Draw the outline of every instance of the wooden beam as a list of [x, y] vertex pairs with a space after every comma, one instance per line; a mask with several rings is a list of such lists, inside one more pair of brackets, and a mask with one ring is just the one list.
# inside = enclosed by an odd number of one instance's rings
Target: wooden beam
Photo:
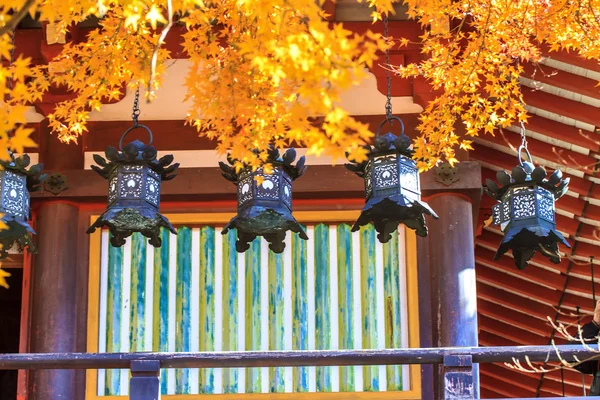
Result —
[[[478, 282], [477, 288], [478, 298], [496, 305], [501, 305], [507, 308], [526, 315], [530, 315], [538, 319], [538, 324], [547, 323], [547, 317], [554, 318], [556, 311], [553, 307], [513, 294], [489, 285], [484, 282]], [[568, 324], [577, 322], [577, 318], [575, 317], [561, 315], [560, 321]]]
[[[141, 122], [153, 132], [154, 139], [153, 144], [159, 150], [211, 150], [216, 148], [217, 140], [210, 140], [205, 137], [200, 137], [200, 133], [193, 126], [186, 124], [184, 120], [147, 120]], [[133, 125], [131, 121], [89, 121], [88, 126], [89, 132], [82, 135], [83, 147], [84, 151], [104, 151], [107, 146], [118, 146], [119, 141], [124, 132]], [[411, 137], [415, 137], [417, 133], [418, 118], [419, 114], [398, 114], [405, 126], [405, 133]], [[359, 115], [354, 117], [357, 121], [368, 125], [371, 132], [375, 133], [381, 122], [385, 119], [385, 115]], [[142, 130], [134, 131], [127, 137], [133, 139], [139, 138], [147, 143], [146, 133]], [[314, 125], [319, 127], [323, 122], [317, 118]]]
[[[535, 391], [540, 380], [540, 374], [533, 374], [521, 372], [496, 364], [481, 364], [480, 369], [481, 373], [502, 382], [510, 384], [528, 390], [533, 389]], [[562, 395], [562, 384], [552, 380], [545, 381], [539, 397], [551, 397], [554, 395]], [[581, 394], [581, 380], [565, 379], [565, 394], [570, 395], [574, 395]]]
[[477, 304], [478, 312], [482, 315], [508, 324], [512, 324], [530, 332], [538, 335], [542, 337], [546, 337], [552, 329], [550, 325], [547, 321], [541, 321], [535, 318], [499, 305], [492, 303], [481, 298], [479, 298]]
[[523, 97], [526, 104], [533, 107], [538, 108], [586, 123], [596, 127], [600, 125], [600, 116], [598, 116], [597, 107], [561, 97], [548, 93], [540, 91], [533, 91], [523, 90]]
[[[178, 175], [174, 180], [162, 183], [161, 197], [163, 201], [190, 199], [201, 201], [205, 199], [216, 200], [236, 199], [235, 186], [223, 178], [219, 168], [184, 168], [179, 170]], [[314, 199], [333, 198], [362, 198], [364, 194], [364, 181], [342, 166], [321, 166], [310, 166], [304, 176], [294, 182], [294, 198]], [[68, 179], [68, 189], [56, 196], [48, 192], [32, 193], [32, 199], [76, 199], [80, 201], [103, 200], [107, 195], [107, 182], [93, 171], [89, 170], [72, 170], [70, 171], [61, 171]], [[435, 181], [435, 171], [430, 171], [421, 175], [421, 185], [424, 197], [441, 192], [448, 191], [461, 193], [474, 199], [480, 197], [479, 164], [470, 162], [458, 163], [458, 172], [461, 179], [453, 185], [449, 187]]]
[[524, 72], [522, 76], [540, 83], [542, 88], [544, 83], [549, 85], [597, 99], [600, 99], [600, 92], [597, 86], [597, 80], [553, 68], [553, 67], [540, 64], [536, 65], [529, 63], [524, 63]]
[[523, 346], [548, 344], [548, 339], [532, 333], [527, 330], [521, 328], [521, 327], [499, 321], [480, 314], [479, 317], [479, 323], [480, 329], [514, 341]]
[[540, 286], [535, 286], [525, 280], [516, 277], [510, 276], [500, 271], [495, 270], [479, 263], [477, 266], [477, 280], [497, 287], [501, 287], [508, 291], [518, 293], [527, 298], [534, 299], [550, 306], [556, 305], [559, 301], [560, 295], [558, 291], [548, 288]]

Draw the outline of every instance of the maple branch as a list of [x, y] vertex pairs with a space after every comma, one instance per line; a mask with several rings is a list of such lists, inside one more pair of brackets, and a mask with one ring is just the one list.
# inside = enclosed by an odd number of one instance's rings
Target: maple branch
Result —
[[29, 9], [37, 0], [27, 0], [23, 6], [17, 12], [13, 14], [11, 18], [4, 26], [0, 28], [0, 36], [1, 36], [15, 30], [18, 24], [27, 14]]
[[147, 99], [147, 103], [150, 103], [151, 99], [150, 93], [151, 95], [153, 92], [152, 85], [154, 81], [156, 73], [156, 66], [159, 52], [161, 45], [166, 37], [168, 33], [173, 25], [173, 13], [172, 0], [167, 0], [168, 21], [167, 25], [163, 28], [153, 52], [151, 60], [151, 65], [150, 78], [148, 82], [147, 89], [148, 95]]

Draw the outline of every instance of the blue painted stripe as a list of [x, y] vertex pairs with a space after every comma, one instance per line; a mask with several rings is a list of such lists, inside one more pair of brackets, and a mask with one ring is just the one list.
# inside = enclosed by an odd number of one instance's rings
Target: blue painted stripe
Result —
[[[293, 349], [298, 350], [308, 350], [308, 341], [307, 278], [307, 252], [306, 241], [302, 240], [297, 234], [293, 234], [292, 239], [293, 252], [292, 259], [293, 260], [292, 273], [293, 285], [292, 283], [293, 309]], [[308, 367], [297, 367], [294, 372], [294, 390], [298, 392], [304, 392], [308, 391]]]
[[[203, 227], [200, 231], [200, 280], [201, 284], [200, 291], [199, 320], [200, 340], [199, 347], [200, 351], [214, 351], [215, 331], [214, 327], [215, 313], [214, 309], [215, 297], [214, 289], [215, 283], [215, 231], [213, 227]], [[214, 393], [215, 375], [214, 369], [201, 369], [199, 382], [200, 386], [200, 393], [210, 394]]]
[[[235, 248], [236, 238], [236, 230], [231, 230], [226, 235], [223, 241], [223, 291], [224, 297], [223, 304], [225, 308], [223, 315], [223, 351], [236, 351], [238, 343], [238, 254]], [[223, 394], [238, 393], [238, 368], [228, 368], [223, 370]]]
[[[331, 332], [330, 289], [329, 226], [322, 224], [318, 224], [314, 230], [314, 242], [307, 245], [315, 245], [315, 339], [316, 349], [331, 349]], [[316, 389], [318, 392], [325, 391], [331, 391], [331, 367], [316, 367]]]
[[[107, 352], [121, 352], [121, 329], [122, 317], [127, 320], [127, 316], [121, 316], [122, 302], [123, 268], [123, 252], [122, 248], [115, 248], [110, 245], [108, 255], [109, 259], [108, 272], [108, 285], [106, 337], [107, 338], [106, 349]], [[120, 378], [120, 370], [106, 370], [105, 395], [119, 395], [121, 391]]]
[[[170, 232], [163, 228], [160, 233], [162, 241], [162, 247], [154, 249], [154, 269], [155, 277], [154, 281], [159, 283], [155, 286], [154, 301], [154, 322], [153, 351], [168, 352], [168, 347], [169, 295], [169, 238]], [[167, 371], [163, 368], [160, 379], [162, 394], [167, 394]]]
[[[190, 327], [191, 315], [191, 229], [184, 227], [178, 228], [177, 241], [177, 272], [176, 295], [176, 327], [175, 350], [185, 352], [190, 351], [191, 343], [191, 331]], [[176, 393], [190, 393], [191, 388], [190, 381], [190, 373], [189, 369], [176, 369], [175, 372], [176, 379], [175, 386]]]
[[[354, 349], [354, 307], [353, 276], [352, 235], [349, 224], [342, 224], [337, 227], [337, 239], [338, 247], [337, 251], [338, 269], [338, 295], [339, 313], [338, 317], [339, 325], [339, 349]], [[340, 391], [345, 392], [351, 392], [355, 390], [354, 382], [355, 372], [355, 367], [340, 367]]]

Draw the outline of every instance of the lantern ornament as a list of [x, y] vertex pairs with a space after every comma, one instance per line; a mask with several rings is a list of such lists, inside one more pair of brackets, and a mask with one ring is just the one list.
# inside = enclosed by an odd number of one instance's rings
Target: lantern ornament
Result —
[[[420, 183], [418, 170], [412, 158], [411, 140], [404, 132], [404, 125], [398, 117], [390, 117], [383, 121], [377, 130], [374, 148], [368, 147], [369, 152], [367, 161], [360, 163], [350, 163], [345, 166], [350, 170], [365, 180], [365, 192], [366, 204], [351, 231], [357, 231], [362, 226], [372, 222], [377, 232], [379, 241], [385, 243], [391, 239], [391, 235], [401, 223], [414, 230], [418, 236], [427, 236], [427, 231], [424, 214], [431, 215], [434, 219], [439, 218], [426, 202], [421, 201]], [[393, 121], [398, 121], [402, 129], [399, 136], [389, 132], [381, 136], [380, 131], [385, 124]]]
[[36, 164], [27, 169], [30, 163], [30, 158], [27, 154], [17, 157], [10, 153], [11, 161], [0, 161], [2, 168], [0, 172], [1, 201], [0, 210], [3, 214], [2, 222], [6, 225], [5, 229], [0, 230], [0, 259], [6, 258], [10, 249], [16, 244], [22, 248], [26, 247], [30, 253], [37, 254], [37, 250], [33, 242], [32, 235], [36, 233], [29, 224], [30, 212], [30, 192], [35, 192], [41, 190], [41, 183], [46, 179], [47, 175], [41, 173], [44, 164]]
[[[503, 170], [498, 171], [496, 176], [499, 183], [487, 179], [484, 187], [484, 191], [499, 202], [493, 206], [492, 219], [494, 225], [499, 225], [504, 236], [494, 258], [496, 260], [511, 249], [518, 269], [523, 270], [537, 251], [550, 259], [553, 263], [558, 264], [561, 260], [558, 243], [571, 247], [560, 232], [556, 230], [555, 209], [555, 202], [568, 191], [569, 177], [563, 180], [561, 170], [555, 170], [548, 178], [545, 169], [541, 166], [535, 167], [530, 154], [527, 149], [525, 139], [519, 149], [519, 164], [509, 173]], [[526, 155], [529, 161], [523, 161], [521, 155], [523, 151]], [[524, 139], [524, 127], [522, 133]]]
[[[115, 247], [119, 247], [125, 244], [125, 239], [137, 231], [149, 239], [149, 243], [156, 247], [161, 247], [160, 228], [164, 227], [176, 235], [176, 231], [164, 215], [159, 214], [160, 192], [161, 182], [173, 179], [179, 163], [172, 164], [174, 157], [170, 155], [166, 155], [157, 160], [157, 151], [152, 145], [152, 131], [144, 125], [138, 124], [137, 117], [139, 113], [137, 106], [139, 94], [139, 89], [135, 99], [133, 117], [134, 125], [126, 130], [120, 140], [119, 151], [110, 145], [105, 150], [106, 159], [98, 155], [94, 155], [94, 159], [98, 166], [93, 165], [92, 169], [109, 182], [108, 196], [108, 206], [106, 210], [94, 223], [86, 233], [92, 233], [97, 229], [107, 225], [112, 235], [111, 244]], [[123, 141], [128, 134], [139, 127], [145, 129], [149, 136], [148, 145], [138, 140], [129, 143], [123, 147]]]
[[237, 173], [234, 167], [235, 160], [228, 158], [229, 165], [219, 162], [223, 177], [237, 185], [238, 207], [238, 213], [224, 228], [221, 234], [225, 234], [231, 229], [237, 229], [236, 250], [241, 253], [245, 252], [250, 247], [250, 243], [258, 236], [264, 237], [269, 243], [269, 248], [276, 253], [282, 253], [285, 247], [285, 239], [287, 230], [298, 233], [300, 238], [307, 240], [308, 236], [292, 215], [292, 182], [303, 174], [306, 169], [304, 156], [300, 157], [296, 165], [292, 165], [296, 158], [296, 152], [293, 148], [289, 149], [281, 156], [277, 149], [271, 147], [268, 151], [268, 157], [266, 161], [272, 166], [272, 172], [268, 175], [261, 166], [253, 171], [251, 167], [247, 166]]

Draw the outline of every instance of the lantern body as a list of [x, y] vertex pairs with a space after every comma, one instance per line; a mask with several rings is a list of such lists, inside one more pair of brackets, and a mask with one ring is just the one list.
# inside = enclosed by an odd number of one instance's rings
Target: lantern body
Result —
[[27, 187], [27, 177], [23, 174], [13, 172], [9, 170], [2, 170], [0, 173], [0, 179], [2, 190], [2, 199], [0, 211], [5, 214], [9, 215], [14, 220], [25, 221], [29, 219], [30, 197]]
[[536, 226], [541, 226], [547, 229], [555, 229], [555, 209], [553, 196], [551, 192], [537, 185], [530, 187], [514, 187], [507, 191], [502, 198], [502, 201], [493, 206], [493, 223], [499, 226], [504, 233], [512, 228], [518, 228]]
[[377, 231], [379, 241], [385, 243], [389, 241], [400, 223], [404, 224], [408, 227], [415, 230], [417, 235], [426, 237], [427, 231], [424, 214], [428, 214], [437, 219], [437, 215], [425, 202], [421, 201], [420, 182], [418, 171], [416, 164], [411, 158], [410, 139], [402, 133], [399, 137], [389, 132], [385, 136], [377, 136], [374, 148], [368, 147], [369, 157], [365, 163], [346, 164], [347, 168], [364, 179], [366, 204], [351, 231], [358, 231], [361, 226], [372, 223]]
[[[246, 170], [240, 173], [240, 178], [238, 186], [238, 212], [241, 213], [253, 207], [278, 209], [287, 212], [291, 212], [292, 206], [292, 182], [290, 176], [279, 166], [274, 166], [272, 174], [265, 174], [262, 166], [253, 172], [250, 170]], [[257, 183], [262, 180], [261, 184]]]
[[[109, 228], [111, 233], [111, 244], [116, 247], [122, 246], [125, 242], [126, 238], [136, 231], [149, 238], [149, 243], [156, 247], [161, 247], [160, 228], [164, 227], [176, 234], [175, 229], [165, 217], [159, 213], [161, 181], [173, 179], [179, 164], [175, 163], [169, 166], [173, 160], [173, 155], [168, 155], [156, 160], [157, 152], [155, 148], [137, 140], [126, 145], [122, 152], [117, 151], [114, 147], [109, 146], [105, 152], [108, 162], [102, 157], [97, 155], [93, 157], [99, 166], [91, 167], [108, 181], [108, 205], [106, 210], [86, 232], [91, 234], [95, 229], [105, 226]], [[140, 125], [133, 127], [144, 127], [151, 134], [148, 128]], [[123, 137], [130, 131], [127, 130]]]
[[[256, 237], [263, 236], [269, 243], [269, 248], [276, 253], [282, 253], [285, 247], [285, 237], [287, 231], [297, 232], [302, 239], [308, 239], [305, 232], [292, 215], [292, 181], [301, 175], [304, 171], [304, 157], [300, 158], [295, 167], [290, 164], [295, 160], [295, 149], [290, 149], [280, 158], [277, 150], [271, 148], [268, 161], [272, 167], [272, 173], [266, 174], [262, 166], [253, 171], [250, 167], [244, 169], [237, 174], [232, 167], [220, 162], [224, 177], [237, 185], [238, 213], [223, 230], [223, 235], [235, 227], [237, 234], [236, 251], [245, 252]], [[233, 165], [233, 159], [229, 162]]]
[[498, 171], [497, 176], [500, 185], [488, 179], [484, 188], [485, 192], [499, 202], [492, 207], [492, 223], [499, 226], [504, 235], [495, 257], [495, 261], [511, 249], [517, 269], [524, 269], [537, 251], [549, 258], [552, 263], [560, 263], [559, 242], [570, 248], [570, 246], [560, 232], [556, 230], [555, 209], [555, 201], [565, 194], [568, 189], [569, 179], [561, 180], [562, 174], [558, 169], [546, 180], [546, 170], [541, 167], [535, 168], [531, 162], [523, 162], [512, 170], [512, 175], [504, 171]]
[[145, 164], [127, 164], [117, 166], [111, 173], [109, 181], [108, 202], [108, 207], [134, 207], [138, 208], [143, 207], [150, 207], [158, 212], [160, 199], [160, 187], [161, 183], [159, 175]]
[[2, 220], [8, 227], [0, 231], [0, 243], [2, 247], [0, 251], [0, 259], [6, 258], [9, 249], [15, 244], [27, 249], [30, 253], [36, 254], [37, 250], [33, 242], [32, 236], [35, 232], [28, 223], [30, 216], [30, 193], [41, 189], [41, 183], [46, 179], [46, 175], [41, 173], [43, 164], [34, 165], [27, 169], [31, 160], [28, 155], [23, 155], [8, 162], [1, 162], [3, 168], [0, 172], [0, 212], [3, 213]]
[[395, 153], [390, 154], [371, 156], [365, 168], [365, 195], [367, 202], [372, 198], [377, 199], [385, 198], [398, 195], [402, 195], [411, 200], [421, 200], [420, 186], [420, 182], [415, 162], [411, 159], [403, 155]]

